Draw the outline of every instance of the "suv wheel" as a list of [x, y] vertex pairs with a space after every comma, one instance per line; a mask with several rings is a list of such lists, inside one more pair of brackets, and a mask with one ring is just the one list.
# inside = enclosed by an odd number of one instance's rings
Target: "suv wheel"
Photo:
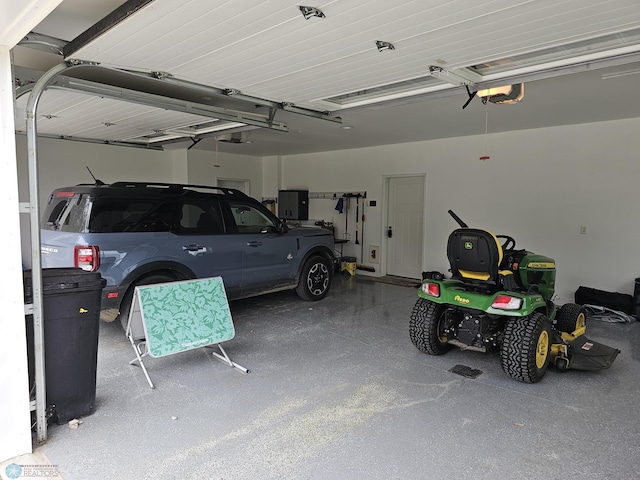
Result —
[[147, 285], [171, 282], [175, 281], [176, 279], [167, 275], [159, 274], [153, 274], [143, 277], [132, 283], [124, 296], [120, 306], [119, 318], [123, 329], [126, 330], [134, 292], [136, 286]]
[[332, 271], [331, 264], [327, 258], [318, 255], [310, 257], [305, 263], [296, 290], [297, 295], [302, 299], [309, 301], [316, 301], [325, 297], [329, 290], [332, 278]]

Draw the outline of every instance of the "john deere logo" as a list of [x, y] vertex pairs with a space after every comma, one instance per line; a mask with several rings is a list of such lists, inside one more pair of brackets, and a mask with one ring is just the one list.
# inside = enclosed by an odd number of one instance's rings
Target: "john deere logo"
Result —
[[473, 248], [473, 243], [469, 241], [468, 241], [464, 243], [464, 248], [468, 250], [474, 249]]
[[469, 304], [470, 302], [470, 300], [466, 298], [461, 297], [458, 295], [457, 294], [454, 298], [457, 302], [465, 304]]

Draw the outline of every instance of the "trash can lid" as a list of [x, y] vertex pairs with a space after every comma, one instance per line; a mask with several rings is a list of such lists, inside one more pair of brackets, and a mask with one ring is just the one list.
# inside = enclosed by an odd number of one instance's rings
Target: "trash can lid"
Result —
[[[42, 284], [43, 292], [48, 292], [73, 289], [89, 289], [98, 288], [102, 289], [106, 283], [99, 272], [89, 272], [79, 268], [47, 268], [42, 270]], [[32, 270], [26, 270], [22, 272], [25, 286], [25, 297], [31, 297], [32, 291]]]

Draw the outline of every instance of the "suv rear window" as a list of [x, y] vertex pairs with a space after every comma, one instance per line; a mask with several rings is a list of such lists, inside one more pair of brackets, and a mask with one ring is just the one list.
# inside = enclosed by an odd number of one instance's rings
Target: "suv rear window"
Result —
[[169, 231], [173, 223], [175, 214], [173, 206], [168, 202], [158, 203], [157, 199], [150, 198], [146, 199], [116, 198], [99, 198], [95, 200], [89, 223], [89, 231], [93, 233], [105, 233], [130, 231], [134, 232], [147, 231]]
[[86, 194], [75, 194], [72, 196], [67, 196], [53, 197], [50, 202], [45, 211], [44, 219], [42, 227], [51, 230], [56, 230], [70, 232], [82, 232], [86, 231], [86, 227], [88, 214], [91, 210], [91, 197]]
[[221, 234], [225, 232], [223, 218], [218, 200], [213, 199], [186, 199], [181, 201], [180, 226], [179, 234]]

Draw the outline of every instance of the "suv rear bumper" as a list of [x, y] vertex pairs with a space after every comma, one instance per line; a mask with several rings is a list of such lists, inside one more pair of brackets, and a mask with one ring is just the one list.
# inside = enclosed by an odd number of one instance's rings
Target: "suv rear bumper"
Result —
[[123, 297], [126, 292], [126, 288], [122, 287], [106, 286], [102, 292], [102, 298], [100, 319], [107, 322], [113, 322], [118, 316], [120, 307]]

